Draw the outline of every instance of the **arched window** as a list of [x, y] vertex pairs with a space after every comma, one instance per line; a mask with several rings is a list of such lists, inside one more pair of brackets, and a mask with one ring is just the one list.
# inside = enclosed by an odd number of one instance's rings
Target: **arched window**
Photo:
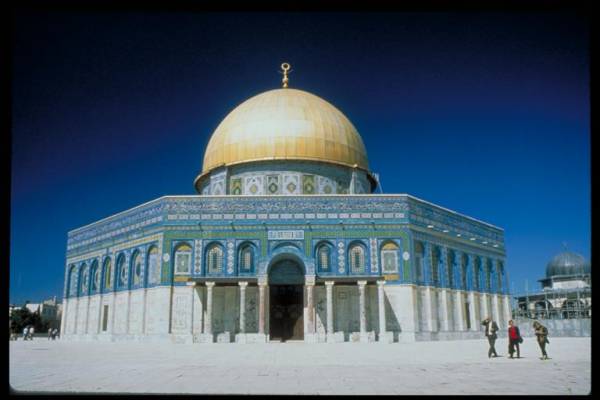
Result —
[[432, 282], [430, 282], [434, 285], [438, 285], [439, 283], [439, 268], [440, 254], [440, 250], [437, 246], [432, 249], [431, 265], [432, 271], [431, 276]]
[[387, 242], [382, 246], [381, 251], [382, 272], [386, 274], [394, 274], [398, 273], [399, 267], [399, 259], [398, 255], [399, 251], [399, 248], [397, 244], [393, 242]]
[[487, 290], [491, 290], [491, 280], [492, 268], [492, 264], [490, 259], [488, 259], [487, 258], [484, 273], [485, 271], [485, 289]]
[[142, 254], [138, 251], [137, 250], [132, 258], [133, 283], [135, 286], [139, 286], [142, 282]]
[[104, 289], [111, 289], [112, 287], [112, 265], [110, 257], [107, 257], [104, 261], [103, 267], [104, 273]]
[[497, 278], [498, 292], [502, 293], [503, 289], [503, 275], [504, 271], [503, 264], [501, 261], [498, 261], [497, 266]]
[[207, 260], [206, 264], [208, 269], [208, 273], [221, 273], [223, 268], [223, 251], [220, 245], [216, 244], [212, 244], [209, 248], [207, 252]]
[[448, 287], [453, 289], [454, 285], [454, 272], [456, 260], [456, 255], [453, 250], [448, 250], [447, 254], [446, 255], [446, 282], [448, 282]]
[[192, 255], [192, 250], [191, 246], [185, 243], [179, 245], [176, 249], [175, 254], [175, 274], [178, 275], [185, 274], [189, 274], [191, 269]]
[[118, 286], [121, 287], [128, 287], [129, 272], [127, 267], [125, 263], [125, 256], [122, 254], [118, 257], [116, 265], [118, 276]]
[[[579, 317], [586, 307], [580, 300], [574, 299], [568, 299], [563, 302], [561, 309], [563, 318], [567, 318], [567, 319]], [[587, 313], [587, 310], [584, 311]]]
[[160, 283], [160, 266], [158, 248], [155, 246], [153, 246], [149, 249], [148, 254], [147, 266], [148, 283], [152, 284], [156, 284]]
[[467, 274], [468, 260], [468, 256], [464, 253], [461, 257], [461, 287], [463, 290], [467, 290]]
[[70, 269], [69, 278], [69, 296], [75, 296], [78, 294], [77, 291], [78, 282], [77, 277], [77, 269], [75, 265], [72, 265]]
[[84, 296], [88, 294], [88, 284], [89, 272], [88, 268], [86, 264], [82, 264], [80, 276], [81, 277], [80, 284], [80, 295]]
[[475, 257], [474, 262], [473, 288], [477, 292], [480, 288], [481, 264], [481, 260], [479, 257]]
[[423, 266], [424, 252], [424, 246], [422, 242], [416, 241], [414, 243], [415, 258], [414, 256], [416, 273], [416, 281], [420, 283], [424, 281], [424, 270]]
[[100, 285], [100, 271], [98, 267], [98, 262], [99, 261], [95, 260], [92, 265], [91, 270], [91, 291], [92, 293], [96, 293], [99, 289]]
[[316, 256], [317, 260], [317, 263], [319, 271], [329, 272], [331, 268], [331, 250], [330, 246], [326, 243], [321, 243], [317, 248]]
[[254, 258], [254, 252], [252, 247], [249, 243], [241, 247], [239, 254], [239, 267], [241, 272], [250, 272], [253, 270]]
[[359, 244], [353, 244], [349, 249], [349, 257], [351, 273], [356, 274], [365, 274], [365, 252], [363, 247]]

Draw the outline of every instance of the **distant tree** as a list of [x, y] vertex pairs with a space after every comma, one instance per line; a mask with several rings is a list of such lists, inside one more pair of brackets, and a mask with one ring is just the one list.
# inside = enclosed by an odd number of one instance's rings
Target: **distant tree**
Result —
[[10, 324], [12, 332], [19, 334], [23, 331], [24, 327], [29, 326], [33, 326], [37, 333], [41, 333], [47, 331], [48, 327], [48, 322], [42, 321], [39, 311], [34, 312], [32, 313], [29, 309], [24, 306], [23, 308], [12, 310], [10, 317]]
[[19, 309], [15, 309], [11, 312], [10, 319], [13, 333], [21, 333], [24, 327], [28, 325], [32, 324], [32, 320], [33, 316], [31, 312], [25, 307]]

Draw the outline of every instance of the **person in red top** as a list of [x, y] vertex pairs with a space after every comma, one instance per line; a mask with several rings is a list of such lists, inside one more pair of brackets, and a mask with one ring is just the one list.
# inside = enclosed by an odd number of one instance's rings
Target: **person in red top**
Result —
[[514, 325], [513, 319], [508, 322], [509, 326], [508, 330], [509, 348], [509, 353], [511, 360], [515, 351], [515, 347], [516, 345], [517, 358], [520, 358], [520, 350], [519, 345], [522, 341], [522, 339], [518, 326]]

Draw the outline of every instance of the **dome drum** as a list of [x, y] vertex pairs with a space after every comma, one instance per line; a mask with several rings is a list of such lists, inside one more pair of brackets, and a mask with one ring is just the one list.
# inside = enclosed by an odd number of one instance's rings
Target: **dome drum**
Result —
[[330, 163], [295, 160], [285, 160], [283, 161], [267, 161], [238, 164], [227, 167], [216, 168], [196, 182], [198, 192], [204, 195], [273, 195], [328, 194], [365, 194], [371, 192], [372, 185], [369, 175], [364, 171]]

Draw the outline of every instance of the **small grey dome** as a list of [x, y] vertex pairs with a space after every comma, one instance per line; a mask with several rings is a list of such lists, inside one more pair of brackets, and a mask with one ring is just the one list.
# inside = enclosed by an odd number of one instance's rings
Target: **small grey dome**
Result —
[[585, 260], [585, 258], [579, 254], [571, 252], [564, 252], [557, 255], [547, 264], [546, 273], [546, 277], [549, 278], [555, 276], [567, 276], [574, 275], [591, 274], [591, 264]]

